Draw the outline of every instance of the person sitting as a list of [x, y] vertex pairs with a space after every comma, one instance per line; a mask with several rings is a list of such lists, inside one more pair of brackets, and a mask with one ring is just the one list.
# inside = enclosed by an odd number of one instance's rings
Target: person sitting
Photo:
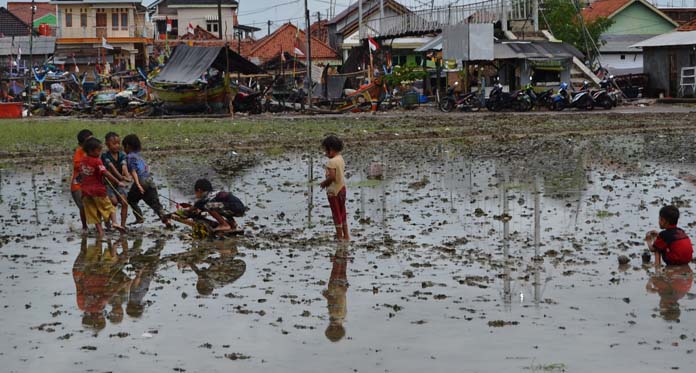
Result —
[[659, 212], [659, 225], [662, 230], [660, 233], [654, 230], [647, 232], [645, 240], [651, 252], [655, 252], [657, 264], [661, 258], [667, 266], [688, 264], [692, 260], [693, 252], [692, 244], [690, 239], [682, 229], [677, 227], [680, 214], [678, 208], [674, 206], [663, 206]]

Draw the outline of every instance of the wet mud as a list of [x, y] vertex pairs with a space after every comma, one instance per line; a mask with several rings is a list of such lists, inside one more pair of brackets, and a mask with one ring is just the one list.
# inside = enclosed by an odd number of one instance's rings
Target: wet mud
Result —
[[69, 163], [7, 164], [0, 169], [0, 300], [2, 327], [0, 361], [5, 372], [143, 371], [161, 372], [244, 371], [366, 372], [449, 371], [574, 371], [649, 372], [692, 369], [696, 344], [694, 274], [689, 266], [658, 271], [642, 261], [644, 231], [657, 228], [657, 212], [663, 204], [676, 204], [683, 213], [679, 224], [694, 236], [696, 221], [692, 205], [696, 184], [696, 159], [691, 151], [694, 135], [637, 135], [536, 139], [476, 144], [447, 140], [415, 145], [403, 141], [376, 143], [366, 147], [346, 147], [349, 221], [353, 242], [341, 245], [333, 241], [331, 216], [324, 193], [318, 188], [324, 160], [320, 151], [232, 151], [212, 157], [173, 154], [150, 159], [161, 194], [174, 201], [191, 201], [193, 180], [203, 176], [238, 196], [250, 209], [242, 219], [245, 236], [218, 240], [193, 240], [186, 225], [171, 231], [163, 229], [152, 212], [146, 210], [146, 224], [124, 235], [80, 236], [79, 218], [68, 193]]

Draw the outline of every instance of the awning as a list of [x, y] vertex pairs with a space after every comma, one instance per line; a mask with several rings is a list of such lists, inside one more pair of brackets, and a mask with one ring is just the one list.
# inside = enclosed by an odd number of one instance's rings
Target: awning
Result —
[[[191, 46], [180, 44], [175, 49], [169, 60], [156, 77], [151, 80], [156, 83], [175, 84], [185, 85], [192, 84], [207, 70], [211, 67], [224, 71], [227, 69], [227, 59], [229, 59], [229, 71], [245, 74], [255, 74], [262, 73], [264, 71], [246, 59], [226, 47], [213, 47]], [[225, 50], [227, 51], [227, 58], [225, 57]]]
[[545, 59], [537, 60], [532, 59], [528, 61], [531, 67], [536, 70], [553, 71], [563, 71], [564, 69], [562, 60]]
[[173, 20], [177, 20], [177, 16], [175, 15], [166, 16], [162, 15], [154, 15], [156, 16], [152, 16], [151, 19], [153, 21], [164, 21], [167, 19]]
[[442, 35], [438, 35], [438, 36], [434, 38], [421, 47], [414, 50], [416, 52], [426, 52], [430, 51], [435, 50], [439, 51], [442, 50]]
[[205, 21], [216, 21], [218, 20], [218, 16], [216, 15], [207, 15], [205, 19], [207, 20]]

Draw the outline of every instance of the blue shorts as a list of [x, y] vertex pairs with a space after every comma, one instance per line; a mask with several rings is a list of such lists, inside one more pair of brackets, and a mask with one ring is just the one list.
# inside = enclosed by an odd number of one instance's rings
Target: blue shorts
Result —
[[113, 188], [109, 185], [107, 183], [107, 195], [109, 198], [116, 197], [116, 193], [120, 194], [121, 195], [125, 198], [128, 192], [127, 188], [124, 188], [119, 186], [115, 186], [116, 190], [115, 192]]

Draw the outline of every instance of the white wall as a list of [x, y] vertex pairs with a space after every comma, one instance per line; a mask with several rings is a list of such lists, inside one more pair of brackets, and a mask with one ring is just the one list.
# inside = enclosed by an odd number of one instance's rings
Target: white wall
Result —
[[[177, 8], [178, 14], [178, 34], [181, 36], [187, 33], [188, 24], [191, 23], [193, 27], [199, 26], [204, 29], [206, 29], [206, 18], [212, 16], [217, 18], [217, 7], [211, 7], [209, 8]], [[233, 23], [233, 8], [222, 8], [222, 26], [224, 34], [232, 40], [234, 36]], [[217, 36], [217, 32], [213, 34]]]
[[[642, 53], [603, 53], [601, 57], [602, 66], [603, 66], [611, 71], [613, 69], [636, 69], [642, 72], [643, 64], [643, 57]], [[621, 55], [625, 57], [625, 59], [621, 59]]]

